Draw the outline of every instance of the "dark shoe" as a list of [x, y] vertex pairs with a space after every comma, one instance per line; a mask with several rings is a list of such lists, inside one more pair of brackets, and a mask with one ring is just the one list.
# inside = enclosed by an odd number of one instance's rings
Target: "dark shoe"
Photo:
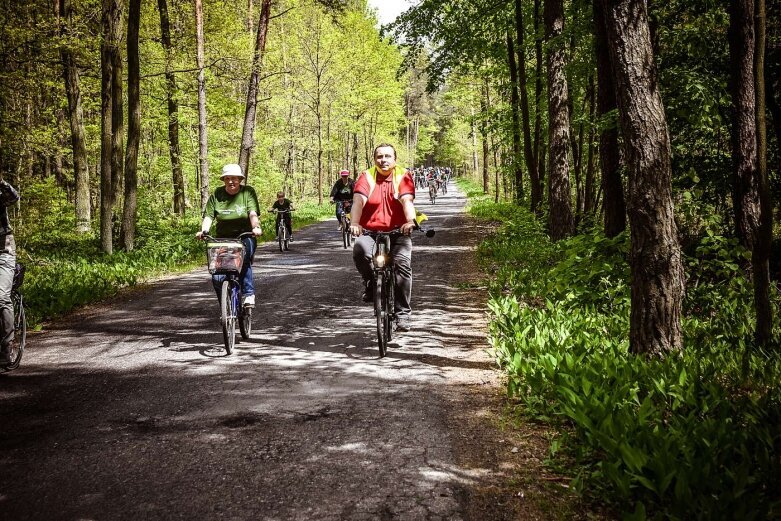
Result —
[[2, 366], [9, 365], [12, 361], [11, 359], [9, 350], [7, 348], [3, 348], [0, 352], [0, 366]]
[[368, 303], [373, 301], [373, 287], [371, 281], [365, 281], [364, 283], [365, 287], [361, 297], [363, 302], [367, 302]]
[[405, 314], [403, 315], [398, 315], [396, 322], [396, 330], [400, 332], [407, 332], [411, 330], [411, 318], [409, 314]]

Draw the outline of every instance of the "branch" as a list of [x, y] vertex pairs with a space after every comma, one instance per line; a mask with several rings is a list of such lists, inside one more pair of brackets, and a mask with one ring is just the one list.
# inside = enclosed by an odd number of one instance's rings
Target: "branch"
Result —
[[[193, 72], [198, 72], [200, 69], [197, 67], [193, 68], [187, 69], [180, 69], [176, 70], [153, 73], [141, 76], [142, 79], [145, 79], [154, 77], [161, 76], [171, 73], [171, 74]], [[225, 60], [225, 58], [217, 58], [209, 64], [204, 66], [204, 69], [209, 68], [215, 65], [221, 61]]]
[[295, 7], [291, 7], [281, 12], [276, 14], [269, 17], [269, 21], [270, 21], [276, 18], [280, 17], [284, 15], [290, 11], [291, 11], [296, 8]]

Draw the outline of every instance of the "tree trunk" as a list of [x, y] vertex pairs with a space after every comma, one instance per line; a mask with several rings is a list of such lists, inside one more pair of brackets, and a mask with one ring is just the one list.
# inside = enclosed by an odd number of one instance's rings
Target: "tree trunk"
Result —
[[200, 186], [200, 208], [204, 210], [209, 198], [209, 170], [207, 148], [207, 123], [205, 70], [204, 41], [203, 13], [202, 0], [195, 0], [196, 40], [197, 51], [196, 56], [198, 72], [198, 114], [199, 154]]
[[594, 157], [595, 125], [595, 115], [596, 111], [594, 74], [591, 75], [589, 88], [591, 99], [589, 118], [590, 122], [588, 136], [588, 151], [584, 193], [584, 213], [586, 217], [593, 216], [595, 208], [595, 180]]
[[178, 107], [176, 78], [172, 71], [173, 53], [170, 34], [170, 24], [167, 4], [167, 0], [158, 0], [161, 30], [161, 40], [166, 56], [166, 91], [168, 110], [168, 131], [169, 153], [172, 171], [173, 205], [175, 215], [184, 216], [185, 212], [185, 189], [180, 156]]
[[521, 135], [519, 117], [519, 96], [517, 67], [515, 54], [513, 40], [508, 31], [507, 38], [508, 59], [510, 76], [511, 100], [512, 128], [512, 155], [511, 162], [515, 178], [515, 196], [516, 204], [521, 204], [523, 197], [523, 181], [522, 170], [520, 162], [521, 158]]
[[732, 127], [733, 162], [733, 203], [735, 218], [736, 234], [741, 244], [749, 250], [753, 249], [759, 224], [759, 197], [757, 164], [756, 97], [754, 67], [755, 43], [754, 20], [754, 0], [736, 0], [730, 4], [730, 27], [728, 32], [732, 67], [731, 87], [734, 110], [734, 119]]
[[525, 42], [525, 30], [523, 21], [522, 4], [521, 0], [515, 0], [515, 22], [518, 45], [517, 53], [518, 59], [518, 72], [523, 139], [524, 156], [530, 178], [531, 210], [537, 213], [542, 201], [542, 191], [537, 170], [537, 164], [532, 147], [532, 139], [530, 125], [530, 115], [528, 99]]
[[120, 11], [116, 0], [103, 0], [102, 9], [101, 77], [101, 209], [100, 214], [101, 224], [100, 233], [102, 250], [109, 255], [113, 253], [112, 229], [113, 207], [112, 176], [113, 154], [114, 149], [112, 132], [113, 126], [112, 110], [114, 106], [112, 98], [113, 90], [112, 86], [114, 73], [112, 55], [112, 47], [117, 45], [115, 37], [120, 18]]
[[549, 197], [549, 231], [551, 239], [556, 241], [571, 235], [574, 231], [568, 161], [569, 141], [568, 88], [565, 74], [566, 54], [561, 39], [564, 21], [563, 0], [547, 0], [544, 7], [544, 15], [548, 45], [547, 64], [548, 68], [549, 118], [549, 171], [548, 175]]
[[254, 146], [254, 131], [256, 119], [257, 96], [259, 83], [259, 77], [264, 55], [270, 16], [271, 0], [262, 0], [260, 17], [258, 25], [250, 79], [249, 83], [239, 160], [239, 164], [246, 177], [249, 178], [249, 163], [252, 150]]
[[482, 93], [480, 101], [481, 105], [481, 117], [480, 129], [482, 145], [482, 152], [483, 162], [482, 166], [483, 188], [483, 193], [488, 195], [490, 187], [489, 168], [488, 169], [489, 157], [489, 149], [487, 123], [489, 107], [488, 92], [489, 87], [487, 78], [485, 78], [483, 84]]
[[611, 118], [610, 122], [606, 124], [605, 119], [617, 107], [610, 53], [607, 40], [605, 12], [602, 0], [593, 0], [593, 4], [597, 74], [597, 116], [602, 125], [599, 140], [600, 169], [602, 176], [602, 189], [604, 196], [604, 232], [607, 237], [614, 237], [626, 229], [626, 209], [624, 191], [620, 170], [617, 122]]
[[133, 251], [136, 232], [137, 195], [137, 169], [141, 119], [139, 86], [140, 80], [139, 47], [139, 35], [141, 0], [129, 0], [127, 42], [128, 78], [128, 134], [125, 158], [124, 201], [121, 235], [125, 251]]
[[[60, 56], [63, 67], [63, 76], [68, 104], [68, 111], [71, 134], [71, 142], [73, 153], [75, 192], [76, 233], [84, 233], [90, 230], [91, 213], [90, 201], [88, 162], [79, 77], [78, 71], [73, 54], [70, 49], [70, 41], [60, 47]], [[60, 13], [62, 17], [61, 28], [61, 36], [71, 37], [72, 9], [70, 0], [59, 0]]]
[[629, 169], [629, 214], [631, 234], [631, 282], [630, 352], [658, 355], [681, 348], [681, 305], [684, 292], [684, 273], [673, 208], [671, 181], [671, 150], [665, 115], [654, 64], [645, 3], [641, 0], [604, 0], [605, 18], [621, 126]]
[[[538, 183], [541, 194], [541, 201], [545, 175], [545, 149], [542, 136], [542, 113], [543, 91], [543, 38], [541, 28], [541, 0], [534, 0], [535, 53], [536, 70], [535, 89], [535, 122], [533, 155], [536, 159], [537, 163], [537, 171]], [[541, 216], [541, 208], [537, 208], [536, 214]]]
[[755, 339], [758, 345], [765, 346], [772, 340], [773, 313], [770, 298], [770, 285], [769, 262], [772, 238], [772, 204], [767, 169], [767, 151], [765, 85], [764, 69], [765, 65], [766, 33], [766, 15], [765, 0], [756, 0], [756, 47], [755, 58], [756, 104], [757, 156], [757, 168], [760, 212], [759, 227], [752, 256], [752, 267], [754, 278], [754, 296], [757, 319], [755, 334]]
[[124, 107], [123, 84], [123, 63], [120, 45], [122, 34], [122, 18], [123, 0], [116, 0], [118, 13], [115, 27], [114, 44], [110, 48], [112, 64], [112, 75], [111, 79], [112, 99], [112, 205], [116, 208], [120, 200], [123, 186], [124, 154]]

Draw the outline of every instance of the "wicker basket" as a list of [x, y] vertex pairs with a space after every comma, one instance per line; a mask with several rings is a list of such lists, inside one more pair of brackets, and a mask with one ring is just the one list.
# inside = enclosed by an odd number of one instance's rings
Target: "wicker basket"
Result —
[[236, 273], [240, 272], [242, 268], [245, 248], [241, 241], [221, 240], [220, 242], [207, 243], [207, 253], [208, 269], [210, 274], [217, 274]]

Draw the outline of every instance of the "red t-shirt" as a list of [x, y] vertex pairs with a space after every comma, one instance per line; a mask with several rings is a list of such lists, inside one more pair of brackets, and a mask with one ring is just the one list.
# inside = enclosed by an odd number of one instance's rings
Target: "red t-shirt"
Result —
[[[359, 224], [364, 228], [373, 231], [390, 231], [400, 227], [407, 222], [401, 202], [394, 197], [394, 190], [392, 178], [392, 174], [384, 178], [378, 173], [374, 190], [369, 197], [370, 185], [366, 178], [366, 172], [362, 172], [355, 183], [354, 193], [361, 194], [368, 198], [364, 206]], [[415, 189], [413, 177], [407, 169], [399, 185], [399, 197], [408, 194], [415, 196]]]

